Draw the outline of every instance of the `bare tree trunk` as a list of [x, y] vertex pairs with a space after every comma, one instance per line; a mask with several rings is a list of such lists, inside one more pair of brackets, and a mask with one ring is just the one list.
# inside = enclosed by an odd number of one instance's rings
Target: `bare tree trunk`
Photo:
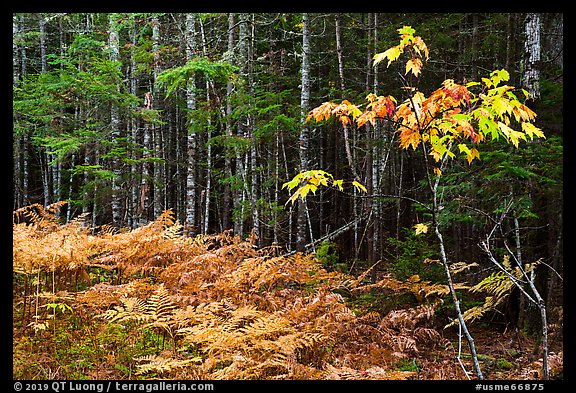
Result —
[[[233, 205], [231, 191], [232, 171], [232, 161], [231, 157], [232, 151], [227, 142], [225, 146], [224, 171], [226, 180], [224, 184], [223, 197], [222, 225], [224, 230], [231, 228], [231, 213]], [[231, 97], [233, 90], [233, 85], [232, 81], [227, 81], [226, 106], [226, 138], [230, 140], [232, 139], [232, 123], [231, 119], [232, 111], [232, 102]], [[228, 16], [228, 36], [227, 49], [228, 53], [232, 53], [234, 48], [234, 36], [235, 14], [231, 12]]]
[[439, 228], [439, 216], [440, 209], [438, 201], [438, 188], [440, 180], [440, 176], [436, 176], [434, 183], [431, 183], [432, 198], [432, 217], [435, 234], [439, 242], [440, 259], [444, 267], [448, 285], [457, 315], [460, 327], [464, 333], [469, 345], [473, 363], [478, 379], [483, 380], [483, 375], [479, 365], [476, 349], [473, 337], [469, 332], [460, 307], [460, 303], [453, 284], [452, 276], [448, 262], [442, 235]]
[[[497, 228], [501, 226], [504, 219], [510, 211], [513, 204], [511, 199], [495, 226], [487, 237], [487, 239], [480, 244], [481, 249], [485, 252], [491, 262], [506, 275], [528, 300], [537, 306], [540, 312], [540, 316], [542, 328], [542, 361], [543, 379], [548, 381], [549, 377], [548, 354], [549, 354], [548, 333], [548, 328], [546, 307], [546, 303], [540, 294], [534, 283], [534, 271], [530, 272], [530, 277], [518, 257], [520, 254], [518, 247], [520, 246], [519, 235], [519, 227], [517, 218], [514, 218], [515, 222], [516, 252], [511, 249], [504, 240], [505, 249], [515, 262], [517, 267], [522, 274], [522, 280], [518, 279], [513, 275], [501, 264], [494, 257], [490, 247], [490, 238]], [[533, 297], [523, 288], [523, 283], [527, 283]]]
[[13, 85], [17, 85], [20, 80], [20, 66], [19, 51], [19, 47], [18, 42], [20, 38], [20, 31], [18, 19], [14, 14], [13, 16]]
[[[51, 182], [52, 174], [51, 165], [49, 164], [50, 158], [50, 154], [44, 150], [39, 151], [40, 158], [43, 184], [44, 206], [46, 206], [52, 203]], [[39, 41], [40, 53], [41, 73], [44, 74], [47, 72], [46, 48], [45, 29], [45, 21], [44, 16], [41, 12], [39, 15]]]
[[[166, 172], [165, 169], [163, 144], [162, 129], [162, 125], [153, 125], [154, 149], [154, 155], [162, 160], [154, 161], [154, 181], [153, 185], [154, 191], [154, 219], [160, 216], [165, 207]], [[152, 19], [152, 49], [154, 57], [153, 76], [153, 83], [155, 83], [157, 76], [161, 70], [159, 62], [160, 52], [160, 22], [158, 16], [154, 15]], [[154, 97], [156, 99], [156, 92], [154, 88]], [[159, 100], [154, 99], [153, 104]]]
[[[256, 236], [256, 245], [260, 247], [262, 238], [260, 222], [260, 213], [258, 203], [260, 198], [259, 187], [259, 173], [257, 164], [258, 150], [256, 137], [254, 133], [254, 120], [252, 114], [247, 114], [247, 124], [251, 140], [250, 155], [251, 189], [252, 222], [252, 227], [253, 231]], [[255, 26], [254, 21], [254, 14], [251, 14], [250, 27], [248, 37], [248, 44], [246, 48], [247, 52], [246, 54], [247, 80], [249, 88], [249, 97], [251, 100], [254, 96], [253, 56], [254, 46], [253, 40], [255, 36], [254, 31]]]
[[[336, 45], [338, 64], [339, 78], [341, 97], [343, 100], [345, 93], [345, 84], [344, 65], [342, 53], [340, 20], [342, 15], [339, 12], [335, 17], [335, 23]], [[360, 180], [356, 170], [356, 166], [353, 160], [349, 140], [349, 127], [343, 124], [344, 140], [347, 160], [352, 173], [355, 180]]]
[[[92, 193], [93, 204], [92, 213], [92, 227], [95, 228], [98, 223], [98, 211], [100, 210], [99, 189], [99, 182], [95, 179], [93, 188]], [[97, 143], [94, 143], [93, 156], [93, 165], [99, 165], [99, 147]]]
[[[23, 206], [25, 196], [23, 186], [23, 168], [24, 162], [23, 145], [24, 147], [23, 135], [19, 134], [14, 134], [14, 147], [13, 163], [14, 169], [13, 176], [14, 200], [13, 209], [17, 209]], [[20, 53], [18, 43], [17, 43], [20, 38], [20, 31], [18, 19], [14, 14], [13, 18], [13, 86], [17, 86], [20, 81]], [[15, 124], [19, 121], [15, 119]]]
[[43, 74], [47, 72], [47, 61], [46, 54], [47, 50], [46, 45], [45, 19], [43, 14], [41, 12], [39, 15], [39, 29], [40, 35], [39, 33], [40, 46], [41, 68], [41, 73]]
[[[138, 180], [139, 166], [136, 161], [139, 158], [136, 147], [139, 141], [138, 120], [133, 116], [131, 116], [129, 125], [130, 129], [130, 135], [133, 148], [132, 147], [131, 155], [134, 162], [131, 164], [130, 195], [128, 210], [128, 225], [132, 228], [137, 227], [137, 219], [136, 214], [139, 197], [139, 184]], [[132, 95], [136, 97], [138, 87], [136, 58], [134, 49], [137, 45], [136, 38], [136, 22], [133, 15], [131, 17], [132, 25], [130, 31], [130, 40], [132, 45], [132, 49], [130, 53], [130, 65], [129, 86], [129, 90]]]
[[[121, 185], [121, 166], [120, 159], [117, 155], [112, 158], [112, 167], [114, 174], [114, 178], [112, 181], [112, 217], [113, 225], [118, 227], [122, 226], [121, 195], [122, 186]], [[109, 40], [110, 60], [113, 62], [119, 62], [119, 44], [118, 27], [115, 14], [110, 14], [109, 19]], [[119, 109], [116, 103], [112, 103], [110, 116], [112, 133], [111, 135], [113, 143], [119, 143], [120, 133], [120, 126]]]
[[[300, 164], [300, 170], [307, 170], [309, 165], [308, 148], [309, 148], [308, 131], [308, 127], [304, 122], [309, 110], [310, 88], [310, 21], [308, 13], [302, 14], [302, 51], [301, 74], [301, 100], [300, 104], [301, 110], [301, 120], [299, 142]], [[306, 243], [306, 223], [307, 219], [306, 210], [306, 202], [299, 198], [298, 210], [296, 243], [297, 242], [297, 251], [304, 251]]]
[[[370, 166], [371, 172], [368, 177], [372, 180], [368, 186], [371, 193], [377, 193], [379, 188], [380, 178], [381, 149], [380, 144], [382, 124], [377, 121], [372, 128], [372, 138], [367, 146], [371, 160]], [[368, 237], [367, 241], [368, 251], [368, 260], [374, 262], [377, 260], [379, 239], [380, 239], [380, 215], [381, 204], [379, 198], [371, 198], [367, 200], [367, 208], [370, 212], [371, 220], [367, 223], [368, 227]], [[372, 13], [373, 20], [372, 49], [374, 55], [378, 45], [378, 13]], [[378, 88], [379, 84], [378, 73], [378, 65], [373, 66], [373, 74], [371, 91], [378, 96]]]
[[536, 101], [540, 98], [540, 69], [541, 51], [540, 14], [536, 13], [528, 13], [526, 17], [525, 26], [525, 60], [522, 86], [533, 96]]
[[[197, 136], [193, 124], [193, 113], [196, 109], [196, 85], [194, 77], [190, 77], [186, 87], [186, 104], [188, 113], [187, 128], [187, 165], [186, 188], [186, 219], [185, 224], [188, 235], [194, 234], [196, 225], [196, 202], [197, 204], [196, 173]], [[195, 25], [195, 14], [186, 14], [186, 57], [187, 61], [193, 60], [196, 50]]]

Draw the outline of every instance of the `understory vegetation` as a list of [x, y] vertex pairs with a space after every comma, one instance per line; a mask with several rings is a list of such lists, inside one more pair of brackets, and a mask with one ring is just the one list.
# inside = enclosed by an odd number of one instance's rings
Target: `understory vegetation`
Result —
[[[447, 296], [449, 292], [436, 270], [438, 263], [423, 238], [411, 238], [397, 245], [400, 257], [365, 267], [342, 267], [335, 243], [323, 244], [316, 253], [288, 253], [276, 246], [257, 248], [254, 237], [241, 238], [228, 231], [219, 234], [188, 237], [170, 210], [164, 211], [156, 220], [135, 229], [118, 230], [110, 226], [90, 227], [82, 215], [64, 224], [56, 218], [62, 202], [48, 206], [34, 205], [15, 210], [13, 230], [13, 375], [15, 379], [348, 379], [468, 379], [464, 371], [472, 369], [469, 353], [461, 352], [457, 324]], [[502, 275], [490, 275], [473, 287], [467, 280], [480, 274], [473, 264], [453, 263], [451, 267], [478, 346], [478, 357], [487, 379], [540, 379], [542, 363], [538, 340], [526, 333], [500, 327], [496, 322], [513, 288]], [[563, 378], [562, 343], [558, 315], [551, 319], [548, 363], [551, 378]]]

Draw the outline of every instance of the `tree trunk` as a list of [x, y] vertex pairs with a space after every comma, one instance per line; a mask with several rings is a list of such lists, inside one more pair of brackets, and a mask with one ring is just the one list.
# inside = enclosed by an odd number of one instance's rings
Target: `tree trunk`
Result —
[[[309, 131], [307, 126], [305, 120], [310, 108], [309, 102], [310, 98], [310, 68], [310, 21], [308, 13], [302, 14], [302, 50], [301, 73], [301, 95], [300, 106], [301, 110], [299, 143], [300, 163], [300, 170], [310, 170], [308, 152], [309, 144], [308, 135]], [[296, 243], [297, 241], [297, 251], [304, 251], [306, 243], [306, 228], [307, 218], [306, 209], [307, 209], [305, 201], [299, 199], [298, 209]]]
[[[372, 157], [372, 192], [378, 193], [381, 182], [382, 170], [381, 164], [385, 164], [383, 157], [382, 143], [382, 123], [378, 120], [374, 126], [373, 134]], [[372, 263], [379, 259], [379, 240], [381, 237], [381, 217], [382, 205], [380, 199], [376, 198], [371, 200], [371, 209], [373, 220], [373, 232], [369, 238], [371, 241], [371, 249]], [[374, 13], [374, 24], [373, 45], [375, 54], [378, 47], [378, 13]], [[372, 91], [377, 95], [379, 94], [378, 64], [374, 68], [373, 83]]]
[[[153, 126], [154, 152], [154, 156], [161, 159], [158, 161], [154, 161], [154, 180], [153, 184], [154, 194], [154, 219], [160, 216], [165, 207], [165, 203], [166, 177], [162, 129], [162, 125], [157, 124]], [[154, 84], [160, 71], [160, 22], [158, 16], [154, 15], [152, 19], [152, 49], [154, 58], [153, 73], [153, 84]], [[153, 105], [158, 102], [156, 89], [153, 89]]]
[[538, 13], [528, 13], [525, 22], [525, 60], [522, 86], [532, 95], [534, 100], [539, 100], [540, 96], [540, 71], [541, 49], [540, 16]]
[[[111, 204], [112, 210], [112, 217], [113, 225], [117, 227], [121, 227], [123, 223], [122, 217], [121, 192], [122, 191], [121, 180], [122, 173], [120, 159], [116, 154], [112, 159], [112, 169], [114, 173], [114, 178], [112, 181], [112, 200]], [[117, 19], [116, 14], [110, 14], [109, 19], [109, 40], [110, 60], [113, 62], [119, 62], [119, 41]], [[119, 143], [120, 133], [120, 124], [119, 109], [116, 103], [111, 104], [110, 120], [111, 134], [113, 146], [117, 147]]]
[[[231, 228], [231, 212], [233, 207], [232, 198], [232, 189], [231, 185], [232, 179], [232, 150], [230, 147], [229, 143], [226, 143], [224, 149], [224, 174], [225, 178], [223, 194], [222, 225], [223, 229], [226, 230]], [[231, 80], [227, 81], [226, 98], [226, 117], [225, 134], [228, 141], [232, 141], [232, 121], [231, 117], [233, 109], [231, 96], [233, 91], [233, 84]], [[227, 51], [232, 54], [234, 47], [234, 36], [235, 14], [231, 12], [228, 16], [228, 32]]]
[[[258, 203], [260, 197], [258, 176], [259, 176], [257, 163], [258, 151], [258, 142], [254, 133], [254, 120], [253, 115], [249, 113], [246, 119], [251, 141], [250, 154], [251, 191], [252, 221], [252, 230], [256, 237], [256, 246], [260, 246], [262, 237], [260, 223], [260, 213]], [[254, 45], [254, 14], [251, 15], [252, 20], [249, 20], [248, 39], [246, 49], [246, 67], [247, 81], [249, 88], [249, 99], [253, 102], [254, 93], [253, 57]]]
[[47, 50], [46, 45], [45, 19], [43, 14], [41, 12], [39, 15], [39, 33], [40, 49], [41, 71], [42, 75], [47, 72], [47, 61], [46, 54]]
[[[132, 228], [137, 227], [137, 219], [136, 214], [139, 197], [139, 179], [140, 165], [136, 162], [140, 158], [136, 148], [139, 142], [139, 134], [138, 122], [135, 116], [131, 116], [129, 125], [131, 142], [133, 147], [131, 150], [131, 156], [134, 161], [131, 165], [130, 196], [128, 209], [128, 225]], [[130, 42], [132, 46], [130, 53], [129, 91], [133, 96], [137, 96], [138, 90], [137, 67], [135, 53], [135, 49], [137, 44], [136, 37], [136, 22], [133, 14], [131, 17], [132, 25], [130, 31]], [[135, 105], [132, 110], [136, 110]]]
[[[186, 88], [186, 105], [188, 113], [187, 128], [187, 164], [186, 187], [186, 218], [185, 225], [188, 235], [194, 234], [196, 225], [196, 203], [197, 199], [196, 180], [196, 161], [197, 137], [195, 128], [193, 124], [193, 113], [196, 109], [196, 95], [195, 91], [196, 87], [195, 78], [193, 77], [189, 79]], [[195, 55], [196, 49], [195, 26], [195, 14], [186, 14], [186, 61], [192, 60]]]
[[432, 194], [432, 223], [434, 231], [439, 243], [440, 260], [444, 268], [449, 289], [460, 326], [468, 342], [473, 363], [478, 379], [482, 380], [484, 378], [480, 368], [474, 340], [468, 329], [461, 310], [459, 300], [453, 284], [452, 275], [450, 269], [442, 235], [439, 228], [439, 219], [440, 207], [438, 201], [438, 188], [440, 180], [440, 176], [436, 176], [434, 183], [429, 182]]

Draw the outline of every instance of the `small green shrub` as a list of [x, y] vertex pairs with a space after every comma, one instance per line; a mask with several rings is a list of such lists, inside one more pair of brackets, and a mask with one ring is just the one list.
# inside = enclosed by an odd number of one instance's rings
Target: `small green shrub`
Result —
[[402, 239], [388, 238], [388, 243], [396, 248], [398, 257], [392, 264], [391, 271], [394, 277], [399, 280], [403, 281], [414, 275], [418, 275], [421, 280], [436, 282], [441, 282], [445, 279], [443, 267], [439, 264], [431, 263], [425, 263], [425, 259], [433, 259], [437, 257], [437, 246], [431, 243], [427, 237], [422, 235], [417, 235], [409, 228], [404, 231], [406, 236]]
[[340, 255], [336, 243], [327, 241], [326, 242], [322, 242], [316, 250], [316, 256], [322, 263], [324, 267], [346, 273], [348, 272], [348, 264], [340, 261]]

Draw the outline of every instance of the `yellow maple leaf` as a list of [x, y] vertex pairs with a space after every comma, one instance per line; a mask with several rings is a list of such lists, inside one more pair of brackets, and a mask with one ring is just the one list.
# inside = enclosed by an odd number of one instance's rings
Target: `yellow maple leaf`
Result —
[[428, 227], [427, 225], [422, 223], [419, 223], [414, 225], [416, 235], [423, 233], [427, 233], [428, 229]]
[[418, 77], [421, 71], [422, 66], [422, 62], [421, 60], [417, 58], [413, 58], [406, 63], [406, 72], [404, 73], [408, 74], [411, 71], [414, 75], [414, 76]]

